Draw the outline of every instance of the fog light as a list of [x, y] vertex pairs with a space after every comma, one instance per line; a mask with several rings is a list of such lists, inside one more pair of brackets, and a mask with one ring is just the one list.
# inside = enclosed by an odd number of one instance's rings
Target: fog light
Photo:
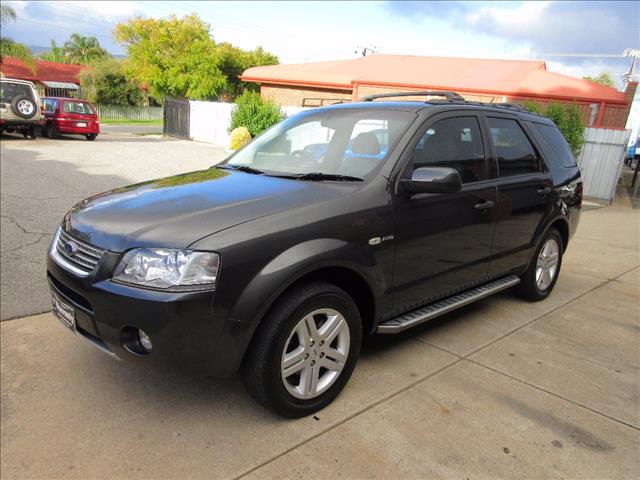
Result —
[[139, 340], [142, 347], [149, 353], [152, 349], [152, 343], [150, 337], [141, 329], [139, 329], [138, 332]]

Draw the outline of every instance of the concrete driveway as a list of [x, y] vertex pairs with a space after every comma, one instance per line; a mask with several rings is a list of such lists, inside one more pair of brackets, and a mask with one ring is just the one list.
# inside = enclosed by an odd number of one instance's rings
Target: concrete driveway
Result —
[[[79, 136], [65, 136], [57, 140], [42, 138], [30, 141], [16, 135], [3, 135], [0, 144], [0, 208], [1, 212], [0, 293], [0, 316], [1, 320], [51, 310], [44, 261], [52, 234], [66, 212], [78, 201], [91, 195], [128, 184], [194, 170], [207, 168], [227, 156], [222, 148], [210, 145], [186, 141], [139, 136], [128, 133], [127, 127], [106, 126], [97, 140], [90, 142]], [[150, 127], [136, 127], [147, 132]]]
[[[569, 247], [555, 291], [545, 302], [526, 303], [505, 292], [396, 337], [373, 337], [366, 341], [361, 359], [349, 384], [337, 400], [317, 415], [293, 421], [280, 419], [257, 405], [245, 393], [238, 378], [223, 381], [143, 370], [111, 359], [64, 328], [49, 313], [1, 323], [1, 414], [0, 473], [3, 478], [522, 478], [640, 478], [640, 217], [623, 197], [611, 207], [584, 212], [577, 236]], [[75, 194], [85, 167], [56, 161], [70, 176], [58, 175]], [[24, 296], [30, 296], [32, 287], [25, 284]], [[174, 156], [192, 146], [173, 149]], [[163, 143], [162, 151], [175, 147]]]

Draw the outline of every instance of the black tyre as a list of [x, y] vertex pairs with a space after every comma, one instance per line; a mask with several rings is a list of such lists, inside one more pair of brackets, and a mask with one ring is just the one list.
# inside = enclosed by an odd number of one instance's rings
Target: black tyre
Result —
[[86, 139], [90, 141], [94, 141], [97, 137], [97, 134], [87, 134], [86, 136], [85, 134]]
[[14, 98], [11, 102], [11, 107], [14, 113], [21, 118], [28, 119], [34, 116], [37, 112], [37, 108], [35, 103], [32, 99], [25, 95], [21, 95]]
[[561, 235], [555, 228], [551, 228], [545, 235], [536, 250], [527, 271], [521, 277], [521, 283], [515, 287], [516, 293], [526, 299], [533, 301], [537, 301], [545, 299], [552, 291], [557, 281], [560, 271], [564, 247], [563, 241]]
[[27, 139], [32, 140], [36, 138], [36, 133], [34, 128], [28, 128], [23, 131], [23, 135], [25, 139]]
[[60, 133], [57, 128], [53, 125], [48, 125], [45, 129], [45, 133], [47, 137], [52, 139], [56, 139], [60, 137]]
[[322, 282], [314, 282], [292, 290], [279, 299], [262, 321], [255, 333], [241, 369], [242, 378], [249, 393], [262, 405], [286, 417], [297, 418], [311, 414], [323, 408], [336, 398], [351, 376], [359, 355], [362, 337], [362, 327], [358, 308], [348, 294], [334, 285]]

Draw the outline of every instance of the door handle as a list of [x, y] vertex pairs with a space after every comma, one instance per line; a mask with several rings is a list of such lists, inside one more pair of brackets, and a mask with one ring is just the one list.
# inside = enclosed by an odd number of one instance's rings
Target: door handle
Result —
[[543, 196], [545, 196], [551, 193], [551, 191], [552, 191], [550, 187], [547, 187], [537, 190], [538, 195]]
[[493, 208], [495, 204], [493, 201], [483, 201], [483, 202], [475, 204], [474, 207], [477, 210], [485, 210]]

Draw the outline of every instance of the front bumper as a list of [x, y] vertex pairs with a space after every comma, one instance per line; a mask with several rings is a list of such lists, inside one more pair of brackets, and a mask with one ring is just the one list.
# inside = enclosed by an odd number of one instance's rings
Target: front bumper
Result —
[[[59, 265], [49, 254], [47, 264], [47, 276], [50, 287], [68, 304], [74, 307], [76, 322], [76, 332], [106, 352], [126, 361], [143, 365], [195, 372], [213, 376], [225, 377], [234, 373], [239, 366], [256, 325], [250, 323], [228, 319], [225, 311], [214, 307], [214, 291], [168, 293], [132, 287], [115, 283], [110, 280], [111, 273], [120, 255], [107, 251], [94, 272], [87, 277], [79, 277]], [[125, 335], [122, 330], [127, 327], [141, 328], [151, 337], [153, 348], [149, 354], [141, 355], [133, 353], [124, 347]]]

